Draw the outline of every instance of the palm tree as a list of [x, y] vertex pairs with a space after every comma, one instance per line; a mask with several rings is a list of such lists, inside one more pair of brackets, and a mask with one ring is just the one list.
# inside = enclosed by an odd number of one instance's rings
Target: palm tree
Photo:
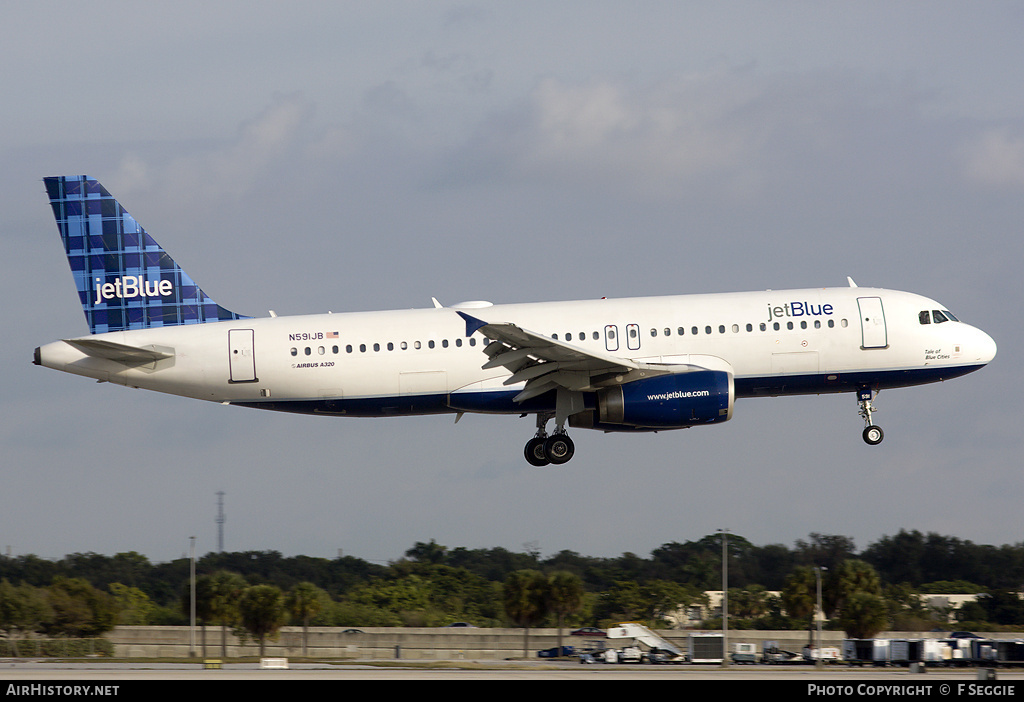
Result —
[[861, 639], [871, 638], [884, 629], [888, 621], [888, 613], [884, 599], [880, 596], [864, 591], [852, 593], [846, 600], [837, 620], [850, 638]]
[[882, 591], [880, 579], [874, 568], [865, 561], [854, 559], [848, 559], [839, 564], [835, 569], [829, 572], [829, 576], [824, 597], [825, 601], [823, 605], [830, 617], [837, 612], [841, 612], [847, 600], [855, 593], [862, 592], [881, 597]]
[[274, 585], [256, 585], [247, 588], [243, 591], [238, 603], [239, 620], [242, 626], [259, 644], [259, 655], [263, 657], [265, 650], [265, 643], [268, 638], [274, 638], [284, 618], [284, 600], [282, 591]]
[[[216, 595], [214, 588], [212, 577], [208, 575], [200, 575], [195, 582], [195, 608], [196, 618], [200, 626], [201, 650], [201, 655], [206, 658], [206, 632], [205, 627], [208, 622], [213, 621], [215, 616], [214, 605]], [[182, 612], [188, 616], [191, 612], [191, 599], [192, 593], [191, 588], [186, 583], [181, 602]]]
[[310, 620], [323, 609], [324, 603], [328, 596], [322, 589], [309, 582], [302, 582], [297, 585], [289, 592], [286, 604], [288, 610], [292, 617], [302, 621], [303, 637], [302, 652], [304, 656], [308, 654], [308, 625]]
[[756, 584], [743, 588], [730, 589], [729, 601], [738, 617], [749, 619], [760, 617], [768, 611], [768, 596], [765, 587]]
[[528, 657], [528, 642], [529, 628], [541, 622], [546, 615], [545, 596], [547, 589], [547, 580], [543, 574], [534, 570], [521, 570], [511, 573], [505, 581], [503, 588], [504, 605], [507, 616], [516, 624], [524, 628], [524, 657]]
[[557, 641], [559, 658], [563, 650], [563, 626], [565, 616], [577, 613], [582, 610], [584, 590], [582, 580], [576, 575], [567, 571], [558, 571], [549, 575], [547, 591], [547, 608], [557, 616], [558, 636]]
[[809, 645], [813, 642], [814, 622], [813, 616], [816, 610], [817, 597], [816, 592], [816, 576], [813, 568], [808, 566], [799, 566], [787, 577], [782, 592], [782, 598], [784, 606], [788, 615], [797, 619], [808, 619]]
[[226, 643], [227, 627], [233, 625], [238, 621], [238, 601], [247, 584], [240, 574], [221, 570], [210, 577], [211, 592], [209, 610], [211, 617], [216, 621], [220, 621], [222, 632], [222, 657], [227, 658]]

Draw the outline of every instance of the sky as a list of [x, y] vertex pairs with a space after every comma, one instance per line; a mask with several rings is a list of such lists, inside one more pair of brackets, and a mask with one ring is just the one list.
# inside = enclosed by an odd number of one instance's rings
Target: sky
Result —
[[[34, 2], [0, 3], [0, 289], [7, 300], [0, 343], [0, 550], [9, 555], [140, 552], [156, 563], [183, 556], [193, 535], [199, 555], [217, 549], [217, 491], [225, 492], [224, 548], [332, 558], [340, 553], [386, 564], [430, 538], [445, 546], [613, 557], [728, 530], [758, 544], [792, 544], [814, 532], [849, 536], [859, 550], [904, 528], [997, 545], [1024, 542], [1021, 269], [1024, 258], [1024, 91], [1019, 90], [1024, 6], [1003, 2], [504, 2], [320, 1]], [[112, 386], [30, 365], [34, 347], [88, 332], [40, 179], [84, 173], [100, 180], [213, 298], [230, 310], [257, 316], [425, 307], [482, 299], [498, 303], [847, 285], [895, 288], [929, 296], [996, 339], [1000, 353], [986, 369], [947, 383], [882, 392], [875, 402], [886, 441], [869, 448], [853, 394], [743, 400], [725, 425], [648, 435], [574, 431], [576, 457], [563, 467], [533, 468], [521, 456], [534, 420], [495, 416], [341, 419], [260, 412]]]

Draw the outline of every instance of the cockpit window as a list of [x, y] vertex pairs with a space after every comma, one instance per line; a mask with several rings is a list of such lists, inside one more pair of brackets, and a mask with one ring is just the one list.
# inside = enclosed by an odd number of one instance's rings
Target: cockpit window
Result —
[[950, 321], [959, 322], [958, 318], [947, 310], [924, 310], [919, 313], [919, 321], [921, 325], [933, 323], [938, 324]]

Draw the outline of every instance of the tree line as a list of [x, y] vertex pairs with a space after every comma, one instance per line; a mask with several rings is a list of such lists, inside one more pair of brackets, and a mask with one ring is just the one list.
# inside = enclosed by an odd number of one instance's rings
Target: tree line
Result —
[[[631, 619], [660, 626], [679, 621], [680, 613], [709, 604], [704, 591], [721, 589], [722, 536], [714, 533], [695, 541], [665, 543], [645, 558], [629, 552], [617, 557], [592, 557], [566, 550], [544, 558], [535, 550], [449, 548], [432, 540], [415, 543], [402, 558], [383, 566], [357, 558], [285, 557], [274, 551], [210, 553], [197, 560], [196, 616], [199, 622], [263, 642], [285, 623], [307, 627], [440, 626], [463, 621], [477, 626], [604, 625]], [[1024, 579], [1024, 544], [988, 546], [934, 533], [904, 531], [881, 538], [859, 553], [850, 537], [813, 533], [789, 547], [779, 544], [759, 546], [736, 534], [727, 536], [730, 628], [810, 629], [820, 578], [827, 626], [858, 635], [889, 629], [915, 630], [947, 627], [946, 612], [930, 610], [916, 597], [920, 593], [970, 593], [982, 596], [959, 611], [960, 627], [988, 630], [1024, 625], [1024, 606], [1018, 594]], [[0, 557], [0, 630], [7, 635], [95, 636], [119, 624], [187, 624], [192, 606], [188, 558], [158, 564], [133, 551], [109, 556], [79, 552], [54, 561], [32, 556]], [[714, 629], [719, 621], [707, 618], [693, 624]], [[519, 600], [508, 594], [519, 584]]]

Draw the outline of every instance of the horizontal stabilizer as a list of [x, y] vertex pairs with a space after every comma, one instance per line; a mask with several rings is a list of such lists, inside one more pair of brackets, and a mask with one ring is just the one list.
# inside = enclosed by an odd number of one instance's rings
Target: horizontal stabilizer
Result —
[[113, 342], [87, 338], [64, 340], [69, 345], [90, 356], [122, 363], [131, 366], [138, 366], [174, 357], [173, 350], [160, 350], [152, 346], [143, 348], [130, 346]]

